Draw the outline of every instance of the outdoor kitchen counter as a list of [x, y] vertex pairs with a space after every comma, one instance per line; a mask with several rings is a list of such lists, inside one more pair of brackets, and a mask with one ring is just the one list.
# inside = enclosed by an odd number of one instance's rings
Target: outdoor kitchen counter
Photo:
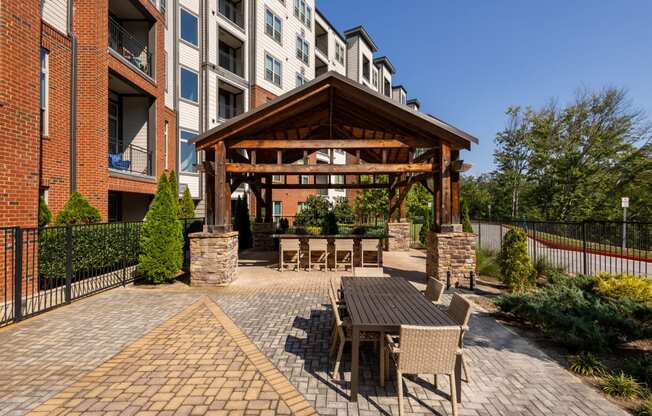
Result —
[[[377, 263], [378, 267], [382, 267], [383, 261], [383, 257], [382, 252], [386, 235], [354, 235], [350, 234], [326, 235], [318, 235], [280, 234], [273, 234], [272, 237], [280, 240], [287, 239], [299, 239], [300, 245], [301, 267], [307, 267], [308, 263], [307, 258], [307, 254], [309, 247], [309, 240], [321, 239], [328, 241], [328, 267], [332, 268], [335, 267], [335, 240], [348, 239], [354, 241], [353, 254], [353, 259], [354, 267], [362, 267], [362, 257], [363, 253], [362, 246], [362, 240], [377, 240]], [[368, 253], [367, 249], [364, 253]]]

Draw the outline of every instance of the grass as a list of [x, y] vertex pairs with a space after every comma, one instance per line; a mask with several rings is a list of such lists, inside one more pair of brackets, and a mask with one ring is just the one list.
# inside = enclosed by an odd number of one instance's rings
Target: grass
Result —
[[572, 357], [570, 361], [569, 369], [575, 373], [584, 376], [600, 376], [606, 373], [606, 367], [596, 356], [589, 352], [584, 352]]
[[500, 278], [500, 268], [497, 262], [496, 257], [496, 253], [490, 250], [486, 249], [478, 249], [476, 252], [476, 262], [477, 272], [481, 275], [488, 276], [496, 278]]
[[642, 386], [631, 376], [627, 375], [622, 371], [618, 374], [611, 374], [606, 376], [603, 381], [602, 389], [606, 394], [623, 399], [630, 400], [634, 399], [639, 394], [642, 392]]

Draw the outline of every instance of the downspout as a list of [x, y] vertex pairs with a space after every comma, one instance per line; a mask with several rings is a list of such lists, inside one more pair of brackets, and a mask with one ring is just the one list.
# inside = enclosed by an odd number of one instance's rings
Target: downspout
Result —
[[71, 40], [71, 70], [70, 93], [70, 181], [70, 193], [75, 192], [77, 188], [76, 149], [76, 138], [77, 134], [76, 129], [77, 95], [77, 39], [73, 31], [73, 0], [67, 0], [68, 8], [67, 12], [68, 26], [68, 35]]
[[178, 176], [180, 174], [179, 135], [180, 130], [179, 125], [180, 112], [179, 111], [178, 81], [179, 65], [179, 52], [178, 23], [178, 8], [179, 8], [177, 0], [172, 0], [172, 11], [173, 23], [172, 22], [173, 39], [173, 104], [176, 117], [175, 134], [175, 153], [176, 157], [175, 166], [175, 170]]

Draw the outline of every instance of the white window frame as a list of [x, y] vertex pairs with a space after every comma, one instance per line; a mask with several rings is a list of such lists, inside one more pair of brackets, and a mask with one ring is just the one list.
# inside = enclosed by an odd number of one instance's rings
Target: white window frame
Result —
[[[184, 7], [180, 7], [179, 18], [179, 39], [185, 43], [194, 47], [197, 48], [199, 47], [199, 16]], [[194, 17], [197, 23], [196, 26], [196, 34], [197, 42], [196, 44], [189, 40], [183, 38], [181, 25], [182, 19], [182, 12], [186, 11], [190, 16]]]
[[[199, 73], [190, 68], [184, 66], [180, 66], [179, 69], [179, 97], [180, 99], [190, 103], [197, 104], [199, 103]], [[185, 70], [192, 73], [196, 75], [197, 83], [197, 99], [198, 100], [194, 101], [191, 99], [182, 96], [182, 90], [181, 86], [182, 80], [181, 74], [183, 70]]]
[[182, 137], [182, 132], [192, 133], [196, 137], [199, 133], [189, 129], [183, 128], [179, 128], [179, 146], [178, 151], [179, 165], [179, 169], [182, 173], [187, 174], [198, 174], [197, 169], [197, 165], [199, 162], [199, 158], [195, 147], [195, 159], [197, 163], [195, 166], [195, 171], [189, 170], [184, 170], [182, 167], [182, 143], [188, 143], [188, 139]]
[[41, 77], [39, 85], [40, 89], [40, 94], [39, 98], [41, 111], [41, 135], [47, 138], [49, 131], [49, 51], [44, 48], [40, 48], [40, 77]]
[[[265, 32], [268, 36], [281, 45], [282, 45], [283, 23], [282, 19], [277, 15], [270, 9], [266, 7], [265, 10]], [[271, 34], [268, 30], [269, 26], [267, 20], [268, 15], [271, 15], [272, 17]], [[278, 20], [279, 25], [278, 38], [277, 37], [277, 33], [275, 29], [275, 24]]]
[[307, 79], [304, 74], [298, 73], [296, 75], [296, 87], [300, 87], [309, 81]]
[[295, 47], [296, 49], [296, 57], [309, 66], [310, 52], [310, 44], [303, 36], [297, 35]]
[[311, 29], [312, 13], [312, 8], [307, 4], [305, 0], [294, 0], [294, 16], [300, 20], [308, 29]]
[[336, 61], [340, 63], [342, 65], [344, 65], [344, 47], [338, 42], [336, 42]]
[[[265, 51], [264, 73], [265, 72], [264, 76], [265, 80], [266, 80], [282, 89], [282, 74], [283, 70], [282, 66], [282, 62], [271, 54]], [[270, 77], [268, 77], [268, 73], [267, 62], [270, 58], [272, 62], [272, 68]], [[280, 73], [275, 75], [274, 69], [276, 65], [274, 64], [278, 63]], [[278, 75], [278, 84], [276, 81], [276, 76]]]

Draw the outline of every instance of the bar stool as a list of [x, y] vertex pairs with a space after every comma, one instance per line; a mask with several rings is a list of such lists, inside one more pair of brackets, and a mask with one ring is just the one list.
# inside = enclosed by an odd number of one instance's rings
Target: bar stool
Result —
[[285, 263], [285, 253], [293, 253], [296, 258], [295, 262], [292, 256], [292, 261], [288, 263], [288, 265], [295, 264], [296, 266], [296, 271], [299, 271], [300, 267], [300, 240], [297, 238], [288, 238], [290, 239], [280, 238], [280, 246], [279, 271], [283, 271]]
[[[337, 265], [344, 265], [344, 270], [346, 270], [346, 265], [350, 265], [350, 270], [353, 271], [353, 261], [354, 243], [353, 239], [335, 239], [335, 269], [337, 270]], [[340, 253], [344, 253], [343, 261], [340, 261], [338, 256]]]
[[[379, 241], [374, 239], [362, 239], [361, 242], [361, 265], [363, 268], [371, 265], [377, 267], [381, 267], [380, 258], [378, 254], [379, 248]], [[376, 262], [369, 262], [365, 261], [365, 254], [370, 252], [374, 252], [376, 257]]]
[[[327, 262], [328, 255], [327, 240], [325, 239], [309, 239], [308, 264], [308, 271], [312, 270], [312, 265], [315, 264], [319, 266], [324, 265], [325, 271], [328, 267]], [[320, 253], [317, 261], [313, 263], [312, 256], [313, 252]]]

